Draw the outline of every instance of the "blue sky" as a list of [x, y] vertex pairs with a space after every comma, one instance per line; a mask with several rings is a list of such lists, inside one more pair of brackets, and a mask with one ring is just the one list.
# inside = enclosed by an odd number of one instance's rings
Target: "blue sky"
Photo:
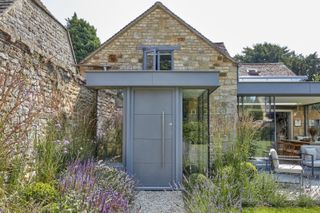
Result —
[[[217, 42], [224, 41], [231, 55], [241, 52], [242, 48], [246, 46], [251, 46], [256, 43], [269, 42], [287, 46], [298, 53], [309, 54], [317, 51], [320, 55], [320, 0], [199, 0], [195, 1], [177, 0], [163, 0], [162, 3], [184, 20], [203, 34], [212, 41]], [[77, 12], [78, 16], [85, 19], [97, 28], [97, 32], [102, 42], [109, 38], [127, 24], [146, 10], [156, 2], [149, 0], [42, 0], [55, 17], [64, 24], [66, 18], [71, 17], [74, 12]]]

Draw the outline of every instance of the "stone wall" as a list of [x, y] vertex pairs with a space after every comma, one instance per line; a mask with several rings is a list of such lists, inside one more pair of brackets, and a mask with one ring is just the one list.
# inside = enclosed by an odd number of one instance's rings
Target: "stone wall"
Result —
[[83, 111], [96, 106], [96, 91], [87, 88], [83, 78], [79, 75], [77, 70], [74, 65], [75, 64], [72, 47], [69, 40], [69, 36], [67, 30], [46, 11], [31, 0], [16, 0], [14, 4], [4, 13], [0, 15], [0, 73], [9, 73], [13, 76], [17, 76], [20, 72], [25, 76], [26, 84], [31, 85], [35, 97], [30, 98], [21, 109], [17, 116], [18, 117], [32, 105], [37, 113], [37, 120], [33, 121], [42, 128], [51, 117], [59, 112], [71, 116], [76, 112]]
[[[211, 115], [211, 141], [217, 138], [217, 134], [230, 139], [235, 136], [235, 121], [237, 110], [237, 65], [202, 38], [184, 25], [164, 9], [160, 7], [154, 6], [155, 7], [127, 29], [123, 31], [102, 46], [102, 48], [85, 60], [83, 63], [87, 65], [97, 66], [106, 63], [111, 66], [111, 70], [142, 70], [143, 66], [143, 50], [139, 47], [143, 45], [148, 45], [152, 46], [161, 45], [179, 46], [180, 48], [174, 51], [174, 70], [216, 70], [220, 71], [220, 81], [221, 87], [214, 91], [211, 97], [211, 105], [210, 109]], [[220, 119], [228, 120], [227, 126], [223, 126], [225, 132], [219, 133], [221, 124]]]
[[56, 64], [58, 64], [62, 67], [73, 73], [77, 72], [73, 65], [75, 64], [72, 47], [69, 41], [69, 36], [65, 28], [60, 23], [55, 20], [53, 16], [49, 15], [48, 12], [42, 9], [32, 0], [16, 0], [6, 13], [0, 15], [0, 29], [9, 34], [13, 42], [19, 41], [27, 45], [31, 52], [35, 51], [45, 57], [49, 59]]
[[29, 47], [20, 42], [11, 42], [8, 35], [1, 31], [0, 32], [0, 73], [9, 73], [13, 76], [17, 75], [20, 73], [25, 76], [26, 84], [30, 85], [36, 97], [29, 99], [32, 103], [25, 102], [24, 104], [26, 108], [35, 105], [34, 111], [37, 111], [37, 121], [35, 121], [37, 125], [42, 126], [46, 124], [47, 120], [58, 113], [63, 113], [71, 116], [74, 112], [86, 110], [95, 105], [95, 91], [87, 89], [84, 84], [84, 81], [78, 76], [74, 75], [64, 68], [49, 61], [37, 52], [30, 53]]

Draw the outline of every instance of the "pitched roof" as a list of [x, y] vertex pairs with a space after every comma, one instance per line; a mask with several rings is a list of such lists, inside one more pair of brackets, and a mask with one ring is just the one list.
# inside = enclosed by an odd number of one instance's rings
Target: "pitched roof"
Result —
[[[239, 63], [238, 68], [239, 76], [249, 76], [253, 75], [258, 76], [295, 76], [297, 75], [284, 64], [280, 62], [278, 63]], [[252, 72], [252, 74], [249, 73]]]
[[226, 47], [225, 46], [224, 42], [215, 42], [214, 45], [215, 43], [216, 47], [220, 49], [220, 51], [224, 53], [224, 55], [226, 55], [230, 57], [231, 57]]
[[0, 14], [1, 14], [13, 4], [15, 0], [0, 0]]
[[36, 4], [42, 9], [49, 15], [58, 22], [60, 23], [58, 24], [61, 24], [54, 16], [47, 8], [42, 2], [41, 0], [34, 0], [32, 1]]
[[80, 62], [80, 64], [85, 62], [111, 42], [142, 19], [152, 12], [158, 8], [162, 9], [191, 31], [194, 33], [208, 44], [230, 60], [235, 63], [237, 62], [230, 56], [222, 42], [216, 43], [215, 43], [211, 41], [194, 28], [188, 24], [183, 20], [175, 14], [160, 2], [157, 2], [142, 14], [135, 19], [106, 41], [96, 50], [91, 53], [85, 58]]

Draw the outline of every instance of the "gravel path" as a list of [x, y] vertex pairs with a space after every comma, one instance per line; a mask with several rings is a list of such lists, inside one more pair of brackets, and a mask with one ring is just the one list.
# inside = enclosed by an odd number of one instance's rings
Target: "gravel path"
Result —
[[183, 200], [182, 193], [181, 191], [139, 191], [137, 195], [136, 194], [136, 199], [134, 203], [134, 205], [130, 212], [133, 213], [185, 213]]

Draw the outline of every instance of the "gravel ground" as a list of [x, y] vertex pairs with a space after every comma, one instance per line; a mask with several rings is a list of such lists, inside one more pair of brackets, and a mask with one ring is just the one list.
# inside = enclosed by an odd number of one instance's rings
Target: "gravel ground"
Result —
[[182, 193], [181, 191], [139, 191], [137, 195], [135, 200], [134, 205], [130, 212], [133, 213], [185, 213], [184, 204], [183, 200]]

